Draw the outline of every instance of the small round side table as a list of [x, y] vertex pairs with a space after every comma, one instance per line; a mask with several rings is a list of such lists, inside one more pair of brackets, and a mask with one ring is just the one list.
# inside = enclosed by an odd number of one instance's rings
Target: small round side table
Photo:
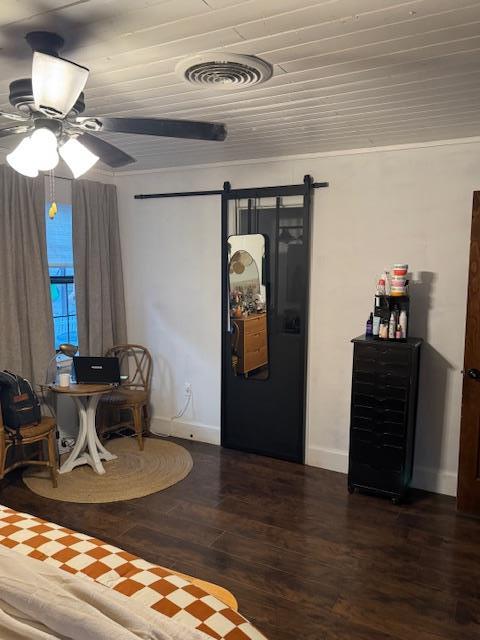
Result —
[[69, 456], [59, 469], [60, 474], [71, 472], [77, 465], [89, 464], [96, 473], [104, 475], [105, 471], [102, 461], [109, 461], [117, 458], [117, 456], [109, 452], [100, 441], [97, 434], [95, 421], [97, 406], [101, 396], [111, 393], [113, 389], [112, 385], [81, 384], [72, 384], [68, 387], [61, 387], [53, 384], [48, 387], [52, 392], [69, 396], [73, 399], [78, 411], [79, 419], [79, 433], [75, 444]]

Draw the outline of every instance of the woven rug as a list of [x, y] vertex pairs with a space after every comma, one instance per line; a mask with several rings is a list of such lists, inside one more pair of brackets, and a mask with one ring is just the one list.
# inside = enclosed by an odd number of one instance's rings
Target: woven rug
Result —
[[43, 468], [31, 467], [23, 473], [23, 481], [35, 493], [41, 496], [61, 501], [81, 503], [102, 503], [119, 501], [142, 497], [162, 490], [177, 483], [186, 477], [192, 469], [193, 461], [188, 451], [175, 443], [159, 439], [145, 438], [145, 450], [140, 452], [135, 438], [119, 438], [107, 442], [106, 446], [108, 450], [117, 455], [117, 459], [103, 463], [106, 473], [102, 475], [97, 474], [87, 465], [76, 467], [72, 472], [58, 475], [58, 487], [54, 489], [47, 471]]

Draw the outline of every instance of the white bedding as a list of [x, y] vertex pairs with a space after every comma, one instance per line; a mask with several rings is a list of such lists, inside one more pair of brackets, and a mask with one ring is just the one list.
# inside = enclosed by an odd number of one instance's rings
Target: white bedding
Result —
[[0, 547], [0, 636], [1, 640], [169, 640], [211, 640], [204, 633], [186, 627], [119, 593], [78, 575], [73, 575], [40, 561]]

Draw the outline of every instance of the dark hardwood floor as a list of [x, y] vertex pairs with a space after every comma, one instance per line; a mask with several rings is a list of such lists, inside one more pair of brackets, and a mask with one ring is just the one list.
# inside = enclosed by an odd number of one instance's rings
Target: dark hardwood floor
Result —
[[165, 491], [137, 500], [99, 505], [68, 504], [37, 497], [24, 487], [19, 474], [11, 475], [0, 494], [0, 502], [107, 540], [149, 560], [225, 586], [238, 597], [241, 612], [272, 640], [480, 640], [480, 521], [456, 515], [454, 499], [415, 491], [410, 504], [396, 506], [378, 497], [347, 493], [345, 475], [224, 449], [209, 445], [178, 440], [192, 452], [195, 467], [187, 479]]

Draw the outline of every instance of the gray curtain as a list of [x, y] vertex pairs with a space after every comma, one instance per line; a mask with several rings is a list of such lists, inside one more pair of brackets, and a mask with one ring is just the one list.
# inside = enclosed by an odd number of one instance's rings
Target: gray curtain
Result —
[[72, 185], [73, 241], [76, 300], [80, 354], [85, 355], [103, 355], [107, 349], [116, 344], [126, 343], [126, 319], [116, 191], [116, 186], [85, 180], [73, 180]]
[[8, 167], [0, 165], [0, 369], [12, 370], [36, 384], [44, 382], [47, 365], [54, 352], [54, 342], [45, 228], [45, 201], [43, 177], [34, 179], [25, 177]]

